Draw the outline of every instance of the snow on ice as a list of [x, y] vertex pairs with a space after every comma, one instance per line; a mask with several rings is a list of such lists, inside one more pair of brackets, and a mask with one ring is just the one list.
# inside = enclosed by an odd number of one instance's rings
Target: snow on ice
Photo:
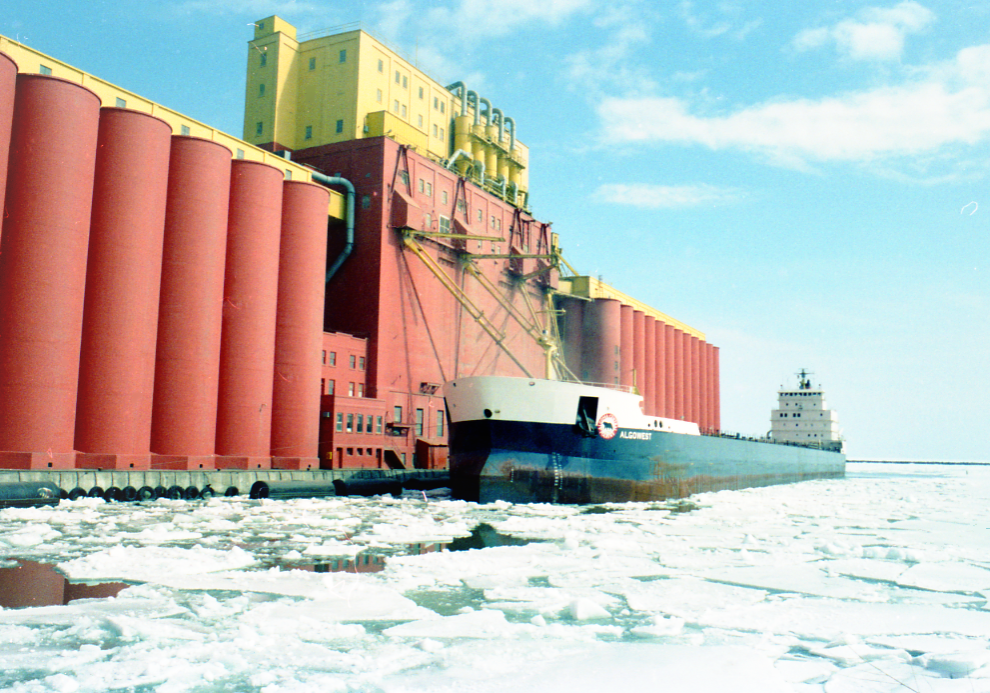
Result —
[[13, 692], [188, 691], [530, 692], [630, 690], [837, 693], [990, 691], [990, 467], [853, 464], [846, 479], [695, 495], [689, 503], [634, 503], [584, 507], [469, 503], [416, 493], [402, 498], [335, 498], [279, 501], [239, 498], [119, 505], [86, 498], [52, 507], [0, 510], [0, 568], [28, 561], [53, 565], [71, 582], [127, 584], [115, 597], [82, 598], [59, 604], [0, 609], [0, 689]]

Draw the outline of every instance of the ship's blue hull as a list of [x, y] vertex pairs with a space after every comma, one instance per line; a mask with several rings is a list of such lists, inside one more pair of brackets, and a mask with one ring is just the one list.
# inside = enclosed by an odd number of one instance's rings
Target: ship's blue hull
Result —
[[683, 497], [699, 492], [752, 487], [845, 476], [845, 457], [842, 453], [793, 445], [774, 444], [744, 439], [679, 434], [660, 431], [622, 430], [612, 438], [589, 435], [573, 425], [488, 419], [450, 422], [450, 465], [453, 496], [472, 501], [548, 502], [577, 504], [657, 500]]

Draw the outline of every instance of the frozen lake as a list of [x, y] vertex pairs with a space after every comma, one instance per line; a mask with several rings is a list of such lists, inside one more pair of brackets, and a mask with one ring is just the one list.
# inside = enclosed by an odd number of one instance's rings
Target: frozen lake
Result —
[[[87, 498], [46, 508], [0, 510], [1, 600], [14, 598], [13, 581], [21, 575], [28, 598], [54, 594], [49, 605], [0, 609], [0, 690], [22, 692], [182, 691], [561, 692], [591, 691], [878, 692], [990, 693], [990, 466], [856, 464], [849, 465], [847, 479], [697, 495], [679, 503], [643, 503], [586, 507], [466, 503], [423, 494], [371, 499], [158, 501], [142, 504], [110, 504]], [[35, 564], [52, 564], [73, 583], [124, 583], [84, 589]]]

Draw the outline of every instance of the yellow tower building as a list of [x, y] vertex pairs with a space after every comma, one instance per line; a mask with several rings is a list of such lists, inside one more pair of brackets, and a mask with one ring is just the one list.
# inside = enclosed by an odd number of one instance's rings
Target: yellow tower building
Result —
[[249, 42], [244, 129], [244, 140], [266, 149], [293, 151], [356, 139], [386, 136], [415, 149], [419, 153], [457, 170], [514, 205], [526, 206], [528, 183], [528, 148], [517, 139], [514, 120], [461, 82], [444, 87], [365, 31], [359, 29], [337, 33], [319, 32], [297, 38], [295, 27], [275, 15], [255, 22], [254, 38]]

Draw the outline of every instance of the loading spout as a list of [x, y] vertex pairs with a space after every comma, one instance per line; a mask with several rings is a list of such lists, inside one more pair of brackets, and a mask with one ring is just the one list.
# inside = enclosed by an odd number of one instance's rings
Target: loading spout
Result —
[[346, 234], [344, 247], [335, 259], [326, 273], [325, 282], [329, 282], [351, 253], [354, 245], [355, 213], [355, 207], [356, 193], [353, 184], [345, 178], [334, 176], [327, 176], [316, 171], [311, 171], [311, 176], [314, 181], [326, 186], [343, 186], [346, 190], [346, 203], [345, 218]]

